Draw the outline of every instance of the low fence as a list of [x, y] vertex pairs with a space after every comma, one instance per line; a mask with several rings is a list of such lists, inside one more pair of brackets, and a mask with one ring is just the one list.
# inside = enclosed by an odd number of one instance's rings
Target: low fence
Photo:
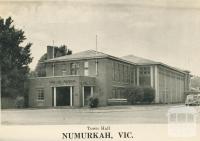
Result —
[[127, 99], [108, 99], [108, 105], [127, 105], [128, 104]]

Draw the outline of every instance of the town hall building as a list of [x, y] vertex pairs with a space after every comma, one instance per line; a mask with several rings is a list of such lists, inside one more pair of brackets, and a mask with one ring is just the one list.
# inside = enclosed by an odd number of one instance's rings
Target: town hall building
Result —
[[122, 100], [126, 99], [125, 94], [126, 89], [132, 86], [140, 86], [151, 87], [155, 89], [155, 103], [180, 103], [184, 101], [185, 97], [184, 92], [189, 90], [190, 80], [190, 75], [189, 71], [178, 69], [162, 63], [130, 55], [122, 57], [117, 57], [100, 52], [90, 50], [59, 57], [54, 57], [54, 47], [48, 45], [47, 50], [47, 60], [41, 63], [45, 63], [45, 76], [32, 78], [29, 79], [29, 107], [46, 107], [67, 106], [82, 107], [88, 105], [88, 97], [93, 96], [98, 97], [100, 106], [105, 106], [110, 104], [110, 102], [117, 100]]

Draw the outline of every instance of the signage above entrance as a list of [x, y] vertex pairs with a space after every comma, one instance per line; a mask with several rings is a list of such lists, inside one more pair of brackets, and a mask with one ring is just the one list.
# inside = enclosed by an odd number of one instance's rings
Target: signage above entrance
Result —
[[76, 82], [76, 80], [50, 80], [49, 83], [52, 84], [56, 85], [63, 84], [71, 84]]

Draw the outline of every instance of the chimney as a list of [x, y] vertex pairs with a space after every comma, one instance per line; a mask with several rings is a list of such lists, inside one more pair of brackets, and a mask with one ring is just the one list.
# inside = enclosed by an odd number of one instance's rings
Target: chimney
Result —
[[53, 56], [54, 52], [54, 47], [52, 46], [47, 46], [47, 60], [50, 59], [54, 58], [54, 54]]

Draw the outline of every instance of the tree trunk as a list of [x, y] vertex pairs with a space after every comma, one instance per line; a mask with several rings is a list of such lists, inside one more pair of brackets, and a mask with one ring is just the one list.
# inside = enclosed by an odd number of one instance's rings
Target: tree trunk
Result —
[[[1, 72], [1, 63], [0, 66], [0, 112], [2, 107], [1, 104], [1, 100], [2, 96], [1, 91], [1, 79], [2, 79], [1, 75], [2, 77]], [[0, 119], [1, 120], [1, 116]], [[0, 113], [0, 115], [1, 115], [1, 114]], [[1, 124], [1, 121], [0, 122]]]

